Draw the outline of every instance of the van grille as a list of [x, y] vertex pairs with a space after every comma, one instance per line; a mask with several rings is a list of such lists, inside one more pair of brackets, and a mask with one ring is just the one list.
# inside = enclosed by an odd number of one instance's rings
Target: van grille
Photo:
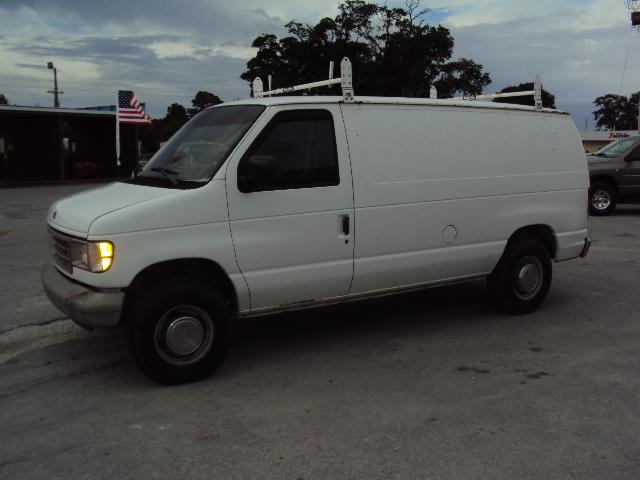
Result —
[[72, 274], [72, 249], [75, 243], [73, 237], [64, 234], [53, 229], [49, 228], [49, 242], [52, 256], [54, 262], [59, 268], [68, 273]]

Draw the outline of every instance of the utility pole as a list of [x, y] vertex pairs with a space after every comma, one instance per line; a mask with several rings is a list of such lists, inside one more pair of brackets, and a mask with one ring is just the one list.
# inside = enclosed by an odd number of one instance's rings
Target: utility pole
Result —
[[57, 70], [54, 66], [52, 62], [48, 62], [47, 64], [47, 68], [51, 70], [53, 70], [54, 76], [54, 90], [48, 90], [47, 93], [53, 93], [54, 95], [54, 105], [55, 109], [60, 107], [59, 96], [57, 96], [65, 93], [59, 89], [58, 91], [57, 74]]

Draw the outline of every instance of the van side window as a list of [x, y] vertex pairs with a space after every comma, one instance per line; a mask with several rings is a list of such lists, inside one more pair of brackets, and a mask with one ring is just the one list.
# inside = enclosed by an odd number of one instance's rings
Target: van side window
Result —
[[279, 113], [270, 122], [241, 160], [238, 169], [238, 186], [241, 192], [248, 192], [334, 186], [339, 184], [339, 170], [333, 120], [330, 112], [323, 110], [299, 110]]

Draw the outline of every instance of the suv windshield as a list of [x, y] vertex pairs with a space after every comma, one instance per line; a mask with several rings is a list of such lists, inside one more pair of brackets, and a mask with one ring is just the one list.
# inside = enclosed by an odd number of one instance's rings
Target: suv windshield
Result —
[[265, 106], [252, 105], [248, 106], [223, 106], [209, 109], [200, 113], [181, 128], [152, 158], [145, 166], [141, 173], [129, 181], [136, 184], [157, 185], [176, 188], [195, 188], [208, 182], [218, 170], [243, 136], [264, 110]]
[[600, 150], [593, 155], [607, 157], [609, 158], [618, 157], [624, 153], [636, 143], [636, 138], [632, 137], [618, 140], [606, 146]]

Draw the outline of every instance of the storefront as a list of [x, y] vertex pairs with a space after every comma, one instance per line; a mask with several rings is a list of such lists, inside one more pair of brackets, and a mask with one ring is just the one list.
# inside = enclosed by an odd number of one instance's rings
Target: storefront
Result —
[[586, 153], [594, 153], [610, 143], [621, 138], [625, 138], [638, 135], [638, 131], [634, 130], [630, 131], [580, 131], [580, 133]]
[[115, 112], [56, 108], [23, 107], [14, 106], [0, 106], [0, 183], [43, 181], [96, 179], [105, 179], [130, 175], [138, 159], [137, 133], [135, 125], [121, 125], [121, 167], [116, 164], [115, 133], [116, 117]]

